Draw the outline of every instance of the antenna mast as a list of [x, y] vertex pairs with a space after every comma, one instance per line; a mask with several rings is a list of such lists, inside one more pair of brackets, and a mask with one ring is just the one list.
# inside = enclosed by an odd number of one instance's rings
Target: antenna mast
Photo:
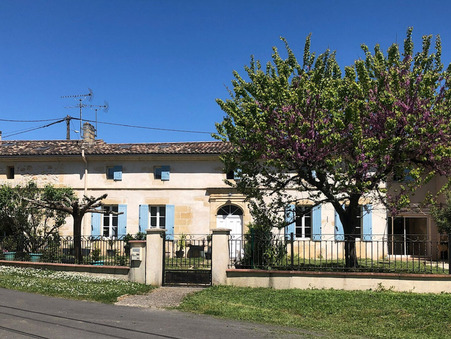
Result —
[[[64, 108], [74, 108], [78, 107], [79, 108], [80, 116], [80, 130], [79, 134], [81, 138], [82, 136], [82, 124], [83, 126], [82, 119], [82, 109], [88, 105], [84, 104], [83, 103], [83, 99], [84, 101], [87, 97], [90, 102], [92, 100], [93, 94], [92, 89], [88, 88], [89, 93], [87, 94], [70, 95], [66, 96], [61, 96], [61, 98], [73, 98], [78, 100], [78, 104], [75, 106], [69, 106]], [[70, 135], [69, 138], [70, 140]]]
[[109, 106], [108, 102], [106, 101], [104, 101], [104, 105], [87, 105], [87, 107], [94, 108], [95, 112], [95, 116], [96, 126], [95, 125], [96, 130], [95, 137], [97, 137], [97, 133], [98, 129], [97, 124], [97, 111], [102, 108], [104, 112], [108, 112]]

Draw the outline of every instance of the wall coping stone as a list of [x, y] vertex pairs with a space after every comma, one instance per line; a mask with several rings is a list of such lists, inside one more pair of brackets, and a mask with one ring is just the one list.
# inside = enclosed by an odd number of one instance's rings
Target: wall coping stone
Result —
[[241, 274], [245, 275], [276, 276], [319, 276], [323, 277], [360, 278], [384, 278], [406, 280], [423, 280], [427, 279], [434, 280], [451, 280], [451, 275], [443, 274], [416, 274], [394, 273], [366, 272], [329, 272], [307, 271], [284, 271], [266, 270], [244, 269], [227, 269], [227, 275], [236, 276]]

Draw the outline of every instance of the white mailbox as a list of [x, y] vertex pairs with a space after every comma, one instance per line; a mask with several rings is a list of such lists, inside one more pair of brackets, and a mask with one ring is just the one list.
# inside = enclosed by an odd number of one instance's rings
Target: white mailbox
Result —
[[131, 260], [142, 261], [142, 252], [143, 248], [141, 247], [135, 247], [131, 249]]

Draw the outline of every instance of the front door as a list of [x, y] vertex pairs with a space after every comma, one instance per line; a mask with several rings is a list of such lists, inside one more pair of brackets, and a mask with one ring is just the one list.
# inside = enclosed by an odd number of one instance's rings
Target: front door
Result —
[[236, 206], [232, 205], [226, 205], [218, 210], [217, 219], [217, 228], [227, 228], [231, 230], [230, 237], [230, 258], [235, 259], [241, 258], [242, 252], [242, 245], [241, 237], [242, 239], [243, 221], [243, 213], [242, 209]]

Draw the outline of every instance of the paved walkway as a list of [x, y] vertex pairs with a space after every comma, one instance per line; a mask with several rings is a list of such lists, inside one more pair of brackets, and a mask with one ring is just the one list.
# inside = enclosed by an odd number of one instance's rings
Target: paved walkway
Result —
[[203, 289], [202, 287], [161, 287], [151, 291], [150, 293], [143, 295], [122, 296], [115, 304], [121, 306], [142, 307], [144, 308], [161, 309], [169, 308], [178, 306], [186, 295], [199, 291]]
[[[215, 318], [210, 316], [197, 315], [171, 310], [161, 310], [149, 308], [118, 306], [84, 301], [68, 300], [9, 290], [0, 288], [0, 338], [5, 339], [39, 338], [86, 339], [109, 339], [114, 338], [129, 339], [211, 339], [246, 339], [279, 338], [283, 339], [321, 336], [321, 333], [315, 333], [296, 329]], [[164, 290], [157, 290], [152, 293], [164, 293]], [[175, 289], [168, 292], [176, 296]]]

